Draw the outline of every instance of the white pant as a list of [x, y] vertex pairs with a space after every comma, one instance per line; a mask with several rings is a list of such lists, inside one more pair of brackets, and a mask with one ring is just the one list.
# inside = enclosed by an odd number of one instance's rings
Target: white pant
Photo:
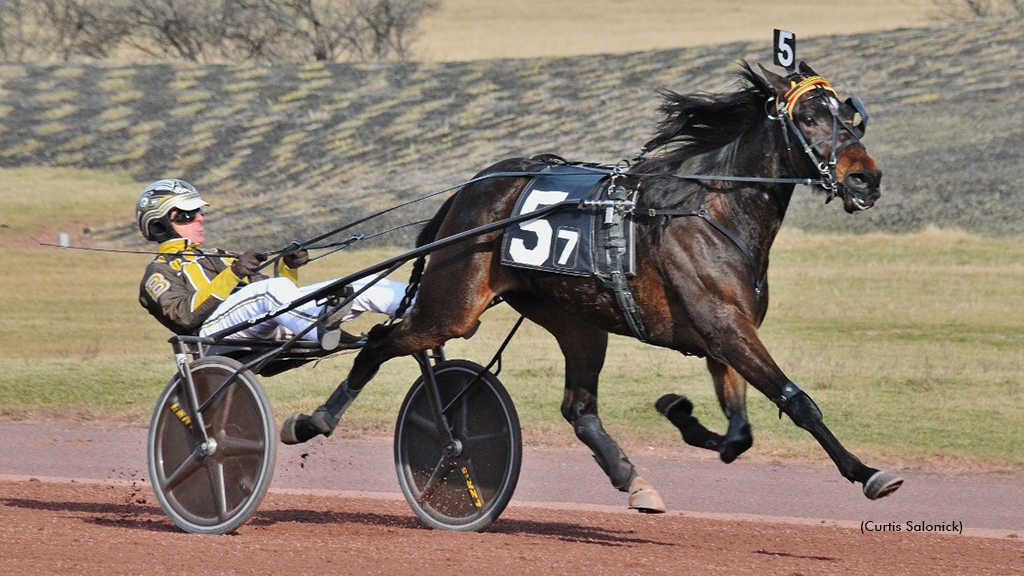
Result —
[[[219, 305], [204, 323], [199, 336], [208, 336], [227, 328], [260, 316], [273, 313], [288, 306], [292, 302], [332, 282], [328, 281], [299, 288], [288, 278], [278, 277], [252, 283], [235, 292]], [[229, 336], [233, 338], [282, 339], [303, 331], [319, 318], [322, 307], [313, 300], [292, 310]], [[343, 317], [343, 322], [353, 319], [364, 312], [375, 312], [392, 316], [397, 310], [405, 293], [407, 284], [385, 279], [381, 279], [353, 300], [351, 310]], [[371, 281], [371, 277], [354, 281], [349, 285], [357, 292]], [[317, 341], [317, 334], [315, 328], [304, 335], [303, 340]]]

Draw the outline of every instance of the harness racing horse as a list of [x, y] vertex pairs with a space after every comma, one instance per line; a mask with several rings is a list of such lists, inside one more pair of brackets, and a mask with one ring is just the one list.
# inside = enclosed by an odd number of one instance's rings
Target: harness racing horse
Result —
[[[730, 463], [753, 444], [746, 409], [746, 389], [749, 382], [818, 441], [848, 481], [861, 483], [866, 497], [874, 500], [894, 492], [903, 482], [898, 475], [866, 466], [832, 435], [814, 401], [780, 369], [757, 334], [768, 307], [767, 269], [770, 249], [781, 226], [796, 183], [811, 183], [826, 194], [826, 203], [839, 196], [849, 214], [872, 207], [881, 194], [881, 172], [860, 142], [868, 115], [854, 98], [841, 103], [830, 84], [801, 62], [798, 72], [782, 77], [762, 68], [759, 75], [743, 62], [738, 91], [719, 95], [662, 93], [664, 118], [635, 166], [615, 174], [615, 184], [637, 193], [631, 215], [636, 234], [635, 271], [623, 288], [636, 306], [631, 313], [613, 291], [593, 277], [570, 276], [501, 265], [502, 231], [487, 233], [437, 250], [415, 264], [411, 286], [419, 285], [415, 303], [403, 321], [372, 329], [347, 378], [324, 404], [310, 415], [294, 414], [286, 420], [280, 434], [284, 443], [298, 443], [333, 431], [345, 409], [386, 360], [432, 349], [473, 329], [482, 313], [498, 297], [554, 335], [565, 358], [565, 388], [561, 411], [616, 488], [629, 493], [629, 507], [649, 512], [665, 511], [660, 496], [638, 473], [615, 441], [605, 432], [598, 414], [598, 382], [610, 333], [639, 336], [650, 344], [705, 358], [728, 426], [724, 436], [708, 430], [691, 415], [692, 404], [682, 396], [666, 394], [654, 406], [680, 430], [686, 443], [719, 452], [721, 460]], [[507, 218], [531, 177], [504, 175], [536, 172], [546, 165], [538, 159], [507, 159], [480, 173], [499, 173], [497, 178], [478, 178], [450, 198], [420, 234], [418, 246]]]

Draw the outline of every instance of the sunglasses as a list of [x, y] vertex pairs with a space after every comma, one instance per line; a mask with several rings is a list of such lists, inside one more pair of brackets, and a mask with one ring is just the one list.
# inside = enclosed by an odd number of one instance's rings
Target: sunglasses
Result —
[[188, 224], [194, 222], [199, 215], [204, 214], [203, 208], [199, 208], [191, 211], [180, 211], [171, 217], [171, 221], [176, 224]]

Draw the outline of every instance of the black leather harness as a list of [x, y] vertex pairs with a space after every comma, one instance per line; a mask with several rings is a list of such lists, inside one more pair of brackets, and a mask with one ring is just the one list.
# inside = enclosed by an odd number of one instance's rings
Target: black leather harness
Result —
[[[595, 236], [593, 240], [593, 276], [604, 287], [611, 291], [627, 325], [634, 336], [645, 344], [649, 339], [636, 298], [628, 283], [628, 277], [635, 275], [633, 222], [639, 218], [678, 217], [698, 217], [705, 221], [734, 244], [749, 262], [755, 294], [760, 299], [767, 279], [767, 269], [762, 273], [752, 252], [739, 237], [710, 215], [705, 204], [697, 210], [667, 209], [637, 210], [637, 200], [640, 194], [639, 186], [632, 189], [618, 182], [629, 175], [617, 166], [586, 164], [587, 170], [604, 172], [609, 178], [608, 186], [598, 186], [594, 195], [578, 202], [578, 209], [595, 212]], [[712, 177], [716, 179], [765, 182], [775, 180], [791, 183], [794, 179], [779, 179], [736, 177]], [[578, 165], [546, 154], [541, 160], [557, 165], [572, 166]]]
[[767, 270], [759, 275], [759, 266], [753, 254], [740, 238], [711, 216], [707, 209], [706, 205], [702, 205], [698, 210], [660, 209], [650, 209], [635, 214], [635, 216], [652, 218], [661, 217], [698, 217], [704, 220], [730, 240], [743, 254], [749, 262], [752, 272], [755, 294], [759, 299], [767, 279]]
[[634, 274], [635, 267], [626, 259], [634, 254], [631, 216], [634, 212], [636, 198], [640, 190], [631, 190], [615, 183], [621, 173], [614, 171], [603, 199], [590, 203], [605, 209], [600, 228], [603, 237], [596, 243], [601, 255], [596, 259], [595, 276], [603, 286], [613, 292], [616, 302], [634, 336], [639, 340], [646, 343], [648, 338], [639, 310], [636, 299], [627, 281], [627, 276]]

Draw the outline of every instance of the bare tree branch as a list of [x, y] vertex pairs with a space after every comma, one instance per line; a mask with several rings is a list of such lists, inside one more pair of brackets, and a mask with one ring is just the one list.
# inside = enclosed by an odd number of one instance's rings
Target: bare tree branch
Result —
[[116, 2], [100, 3], [83, 0], [40, 0], [42, 11], [42, 25], [49, 29], [53, 50], [62, 61], [69, 61], [77, 56], [94, 59], [104, 58], [116, 50], [130, 32], [130, 25], [123, 17], [123, 6]]
[[181, 59], [194, 62], [253, 60], [268, 64], [313, 59], [320, 61], [407, 59], [421, 18], [439, 7], [441, 0], [0, 0], [0, 58], [17, 61], [57, 59], [67, 61], [76, 58], [103, 59], [126, 46], [155, 59]]
[[44, 57], [47, 47], [42, 37], [42, 31], [38, 24], [42, 17], [41, 6], [35, 0], [0, 0], [0, 54], [6, 60], [18, 62]]
[[204, 61], [207, 45], [211, 37], [210, 31], [211, 23], [216, 21], [214, 3], [204, 0], [131, 0], [127, 12], [129, 20], [135, 28], [135, 32], [128, 42], [147, 54], [176, 56], [189, 61], [197, 62]]

